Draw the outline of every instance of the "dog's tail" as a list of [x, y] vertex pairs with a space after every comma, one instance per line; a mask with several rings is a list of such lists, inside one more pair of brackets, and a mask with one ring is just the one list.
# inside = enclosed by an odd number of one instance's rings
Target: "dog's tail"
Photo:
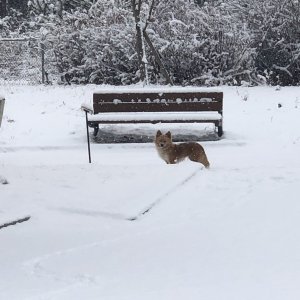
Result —
[[197, 155], [196, 157], [192, 155], [189, 156], [189, 159], [192, 161], [198, 162], [204, 165], [205, 168], [208, 169], [210, 168], [210, 164], [204, 151], [202, 153]]
[[208, 160], [207, 161], [207, 157], [205, 157], [205, 158], [202, 162], [206, 169], [209, 169], [210, 168], [210, 164]]
[[203, 148], [203, 151], [200, 155], [200, 157], [199, 162], [203, 164], [207, 170], [208, 169], [210, 168], [210, 164], [208, 160], [207, 156]]

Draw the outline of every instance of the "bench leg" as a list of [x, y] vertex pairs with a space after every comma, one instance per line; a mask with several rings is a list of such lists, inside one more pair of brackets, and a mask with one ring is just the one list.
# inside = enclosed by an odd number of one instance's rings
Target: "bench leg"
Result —
[[223, 134], [223, 126], [218, 126], [217, 129], [217, 133], [220, 138]]
[[98, 133], [99, 129], [99, 125], [98, 124], [94, 126], [94, 134], [93, 132], [94, 137], [96, 137]]

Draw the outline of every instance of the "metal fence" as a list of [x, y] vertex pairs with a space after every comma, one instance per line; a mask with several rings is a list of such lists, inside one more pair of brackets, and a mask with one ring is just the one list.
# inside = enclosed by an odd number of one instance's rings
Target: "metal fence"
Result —
[[25, 84], [30, 84], [43, 83], [47, 82], [47, 73], [45, 70], [45, 49], [44, 44], [37, 40], [32, 38], [2, 38], [0, 41], [0, 84], [10, 83]]

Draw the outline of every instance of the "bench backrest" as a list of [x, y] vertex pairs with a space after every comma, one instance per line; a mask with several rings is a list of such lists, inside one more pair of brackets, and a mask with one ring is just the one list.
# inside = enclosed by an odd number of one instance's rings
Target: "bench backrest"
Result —
[[162, 93], [152, 92], [142, 93], [139, 92], [135, 93], [93, 93], [93, 104], [94, 114], [108, 112], [159, 112], [194, 111], [216, 111], [222, 115], [223, 109], [223, 92], [186, 92], [182, 93], [174, 92], [166, 92]]

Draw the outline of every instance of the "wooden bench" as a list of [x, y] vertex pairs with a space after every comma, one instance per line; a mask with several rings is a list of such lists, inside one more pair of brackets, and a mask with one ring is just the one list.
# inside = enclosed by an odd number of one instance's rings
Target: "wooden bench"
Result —
[[[98, 132], [100, 124], [113, 124], [146, 123], [156, 124], [157, 123], [213, 123], [219, 137], [223, 136], [223, 93], [218, 91], [203, 90], [197, 89], [183, 89], [168, 88], [170, 89], [150, 90], [152, 89], [132, 91], [127, 90], [96, 93], [93, 94], [93, 106], [83, 104], [81, 108], [86, 114], [86, 120], [88, 144], [89, 146], [89, 134], [88, 127], [94, 128], [94, 137]], [[87, 116], [89, 112], [92, 116]]]

